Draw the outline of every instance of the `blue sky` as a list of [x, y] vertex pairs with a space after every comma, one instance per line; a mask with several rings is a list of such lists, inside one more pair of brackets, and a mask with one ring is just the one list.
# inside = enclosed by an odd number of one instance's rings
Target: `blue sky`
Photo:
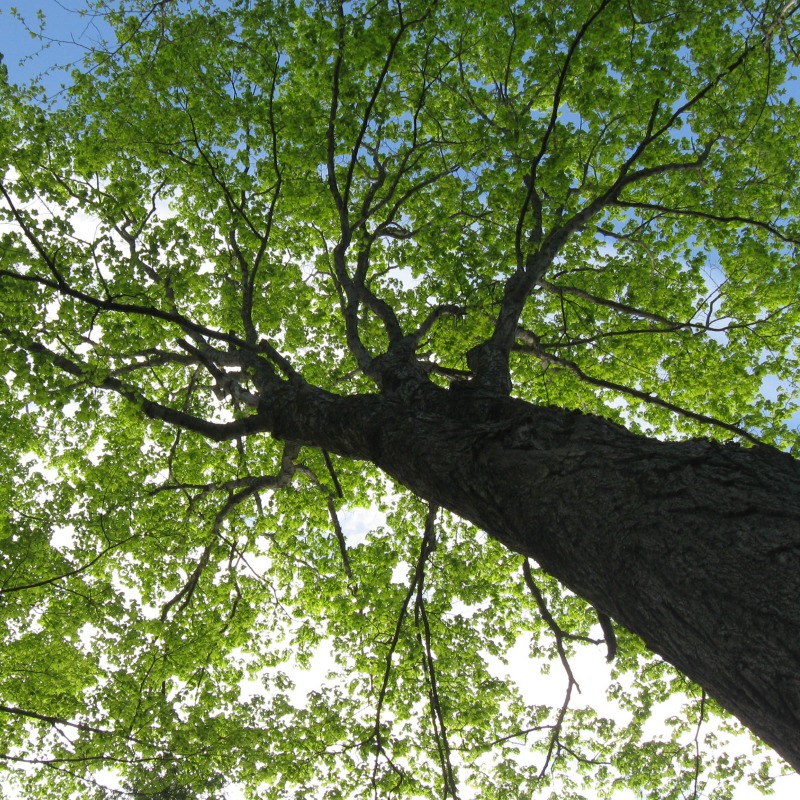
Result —
[[[78, 63], [86, 52], [87, 47], [97, 44], [109, 29], [102, 17], [92, 14], [83, 14], [79, 11], [83, 6], [82, 0], [39, 0], [10, 3], [3, 0], [0, 4], [0, 51], [9, 70], [9, 81], [16, 83], [23, 83], [30, 79], [41, 75], [48, 94], [57, 93], [65, 79], [65, 73], [55, 68]], [[41, 33], [45, 39], [38, 41], [31, 32]], [[18, 15], [23, 17], [25, 22], [19, 19]]]

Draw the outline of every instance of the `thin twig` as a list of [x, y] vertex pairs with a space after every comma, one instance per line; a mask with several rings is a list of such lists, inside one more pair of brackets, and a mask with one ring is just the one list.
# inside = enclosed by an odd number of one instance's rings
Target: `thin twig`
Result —
[[342, 489], [335, 471], [328, 450], [323, 448], [322, 450], [325, 463], [334, 484], [337, 496], [340, 498], [344, 497]]

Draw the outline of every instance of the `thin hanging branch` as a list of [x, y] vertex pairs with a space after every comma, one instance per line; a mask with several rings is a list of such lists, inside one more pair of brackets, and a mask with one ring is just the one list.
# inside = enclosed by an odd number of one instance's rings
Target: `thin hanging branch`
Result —
[[230, 495], [227, 501], [216, 514], [212, 528], [212, 537], [205, 547], [195, 568], [182, 588], [163, 606], [160, 621], [165, 622], [170, 611], [179, 601], [178, 613], [184, 610], [191, 601], [203, 572], [207, 566], [216, 543], [222, 538], [221, 529], [224, 521], [236, 507], [253, 495], [265, 489], [277, 490], [288, 485], [297, 470], [294, 460], [300, 452], [300, 445], [293, 442], [287, 442], [284, 447], [280, 470], [276, 476], [262, 476], [255, 479], [237, 493]]
[[580, 688], [575, 678], [568, 660], [564, 646], [564, 640], [570, 637], [558, 624], [549, 610], [542, 594], [535, 582], [531, 571], [529, 561], [525, 558], [522, 564], [523, 575], [526, 584], [536, 602], [543, 619], [554, 635], [558, 654], [571, 685], [575, 685], [580, 693]]
[[336, 536], [346, 576], [352, 592], [355, 594], [356, 583], [351, 566], [345, 538], [343, 532], [336, 510], [333, 498], [329, 495], [327, 499], [327, 505]]
[[700, 708], [699, 709], [698, 720], [693, 741], [695, 752], [694, 766], [693, 789], [692, 800], [697, 800], [699, 789], [699, 778], [702, 761], [700, 747], [700, 734], [701, 728], [705, 720], [705, 716], [707, 696], [705, 689], [701, 688]]
[[333, 481], [337, 496], [340, 498], [344, 497], [342, 489], [332, 463], [328, 450], [323, 447], [322, 451], [326, 466]]
[[90, 568], [110, 552], [115, 549], [138, 537], [140, 534], [134, 534], [119, 541], [114, 542], [102, 550], [93, 558], [89, 561], [73, 569], [61, 574], [29, 583], [6, 587], [0, 587], [0, 595], [36, 588], [47, 585], [57, 583], [65, 579], [79, 574]]
[[[458, 791], [451, 756], [451, 749], [448, 739], [447, 728], [440, 700], [435, 660], [433, 655], [431, 630], [424, 599], [424, 570], [420, 575], [416, 588], [415, 619], [417, 626], [422, 625], [422, 632], [418, 632], [418, 639], [424, 651], [423, 665], [429, 687], [429, 699], [432, 725], [436, 742], [444, 786], [444, 797], [458, 798]], [[439, 507], [431, 503], [426, 517], [424, 541], [428, 542], [428, 552], [432, 552], [435, 546], [435, 522]]]
[[371, 734], [362, 744], [367, 744], [374, 739], [375, 747], [375, 759], [372, 772], [372, 785], [377, 797], [377, 784], [376, 780], [380, 754], [384, 756], [392, 764], [385, 751], [380, 728], [382, 710], [385, 702], [392, 666], [392, 660], [398, 644], [404, 620], [406, 616], [410, 602], [415, 593], [424, 573], [425, 565], [435, 546], [435, 532], [433, 528], [433, 522], [439, 507], [431, 504], [429, 508], [419, 554], [413, 577], [400, 608], [392, 639], [387, 652], [382, 682], [376, 703], [375, 720]]

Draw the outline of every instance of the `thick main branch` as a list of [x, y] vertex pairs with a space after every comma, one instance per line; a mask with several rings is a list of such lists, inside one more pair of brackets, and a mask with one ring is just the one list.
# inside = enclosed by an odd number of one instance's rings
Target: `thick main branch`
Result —
[[555, 408], [536, 407], [507, 397], [487, 398], [471, 391], [421, 388], [411, 404], [374, 395], [338, 397], [307, 387], [294, 388], [285, 383], [264, 408], [265, 425], [277, 436], [321, 446], [345, 456], [372, 461], [423, 498], [442, 505], [469, 520], [512, 549], [530, 557], [597, 608], [642, 637], [649, 647], [696, 681], [796, 767], [800, 766], [800, 468], [792, 458], [765, 447], [745, 448], [700, 440], [672, 443], [639, 437], [605, 420]]

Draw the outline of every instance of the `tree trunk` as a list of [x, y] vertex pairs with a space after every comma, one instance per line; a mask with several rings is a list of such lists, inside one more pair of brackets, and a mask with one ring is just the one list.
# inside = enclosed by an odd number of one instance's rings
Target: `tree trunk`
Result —
[[676, 443], [647, 439], [599, 418], [502, 397], [487, 397], [468, 389], [444, 391], [425, 384], [403, 400], [379, 395], [339, 397], [314, 389], [283, 385], [257, 415], [276, 436], [330, 449], [344, 456], [371, 461], [425, 499], [436, 502], [468, 520], [511, 549], [529, 557], [579, 595], [643, 638], [647, 646], [706, 689], [719, 702], [800, 771], [800, 464], [770, 448], [745, 448], [699, 440]]

